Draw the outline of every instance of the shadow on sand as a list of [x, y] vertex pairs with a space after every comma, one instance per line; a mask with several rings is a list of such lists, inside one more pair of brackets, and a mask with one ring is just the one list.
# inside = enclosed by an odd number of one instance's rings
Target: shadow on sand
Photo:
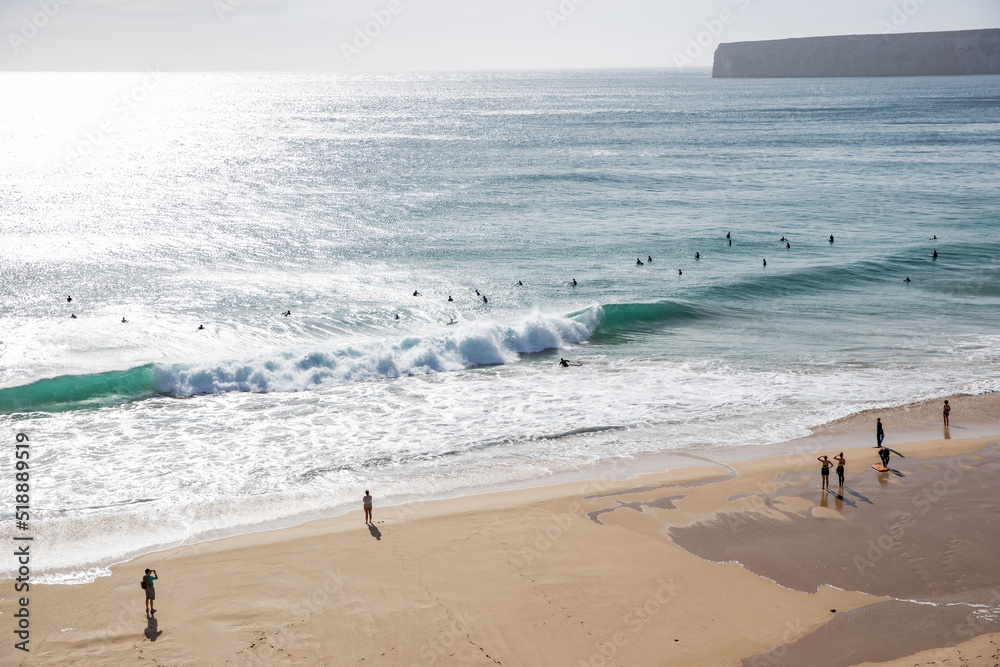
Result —
[[368, 524], [368, 527], [371, 534], [374, 537], [378, 540], [381, 540], [382, 535], [378, 528], [373, 524]]
[[163, 632], [158, 630], [158, 622], [156, 618], [147, 611], [147, 626], [144, 631], [144, 635], [150, 642], [154, 642]]

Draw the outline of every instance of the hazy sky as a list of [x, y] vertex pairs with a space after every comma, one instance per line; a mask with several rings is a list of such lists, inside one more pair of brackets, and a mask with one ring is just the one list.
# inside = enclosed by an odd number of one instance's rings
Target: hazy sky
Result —
[[839, 34], [870, 34], [1000, 27], [1000, 0], [454, 0], [2, 0], [0, 19], [4, 43], [0, 48], [0, 70], [127, 70], [154, 67], [163, 70], [413, 70], [544, 68], [708, 66], [718, 42]]

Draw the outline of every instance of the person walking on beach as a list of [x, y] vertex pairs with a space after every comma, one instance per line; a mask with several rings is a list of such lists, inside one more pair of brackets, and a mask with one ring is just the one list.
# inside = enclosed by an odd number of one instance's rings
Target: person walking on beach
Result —
[[146, 609], [147, 613], [152, 614], [156, 612], [156, 609], [152, 607], [155, 600], [155, 590], [153, 582], [158, 578], [156, 571], [147, 568], [142, 579], [143, 587], [145, 591]]
[[371, 523], [372, 515], [372, 497], [370, 494], [369, 490], [365, 490], [365, 495], [363, 498], [363, 503], [365, 515], [365, 520], [366, 524]]
[[821, 488], [823, 490], [829, 490], [829, 477], [830, 469], [833, 464], [825, 454], [817, 458], [822, 463], [821, 474], [822, 483]]
[[948, 400], [945, 399], [943, 409], [943, 422], [944, 426], [949, 426], [949, 419], [951, 408]]
[[880, 418], [877, 418], [876, 431], [876, 435], [877, 443], [876, 447], [881, 447], [885, 436], [882, 423]]
[[837, 462], [836, 472], [838, 476], [839, 487], [842, 488], [844, 485], [844, 475], [846, 460], [844, 456], [843, 452], [834, 457]]

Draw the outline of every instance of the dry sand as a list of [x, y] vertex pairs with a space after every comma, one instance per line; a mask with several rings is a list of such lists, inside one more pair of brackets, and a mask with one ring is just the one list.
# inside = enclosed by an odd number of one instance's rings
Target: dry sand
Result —
[[[383, 508], [375, 504], [375, 526], [365, 526], [361, 511], [284, 530], [248, 535], [151, 554], [112, 568], [112, 575], [85, 586], [34, 586], [31, 591], [31, 653], [12, 648], [13, 581], [0, 581], [0, 665], [623, 665], [718, 666], [731, 665], [846, 665], [898, 658], [945, 646], [957, 664], [993, 665], [1000, 619], [1000, 569], [997, 564], [996, 481], [1000, 448], [995, 439], [936, 440], [893, 447], [906, 456], [892, 461], [899, 474], [882, 479], [867, 466], [876, 460], [874, 448], [847, 451], [849, 493], [820, 495], [817, 454], [801, 448], [787, 455], [726, 466], [688, 468], [635, 478], [609, 470], [603, 479]], [[155, 619], [146, 619], [139, 581], [145, 566], [159, 571]], [[881, 531], [891, 540], [869, 554], [867, 540]], [[926, 513], [913, 494], [938, 489]], [[913, 515], [901, 532], [882, 525], [888, 518], [902, 525], [905, 511]], [[925, 664], [920, 654], [891, 665]], [[986, 662], [958, 662], [974, 651]], [[856, 556], [872, 562], [859, 570]], [[899, 598], [937, 603], [920, 605]]]

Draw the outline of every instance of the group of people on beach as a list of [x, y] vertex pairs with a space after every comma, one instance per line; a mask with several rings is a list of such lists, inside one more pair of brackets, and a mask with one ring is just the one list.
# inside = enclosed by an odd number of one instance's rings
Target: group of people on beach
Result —
[[[843, 451], [831, 461], [826, 455], [822, 455], [817, 459], [821, 464], [821, 489], [828, 490], [830, 470], [834, 465], [834, 461], [837, 461], [836, 471], [839, 481], [839, 488], [844, 486], [844, 467], [846, 462]], [[876, 444], [883, 471], [889, 470], [888, 464], [893, 451], [883, 445], [885, 437], [885, 430], [880, 418], [876, 418]], [[947, 428], [950, 424], [950, 416], [951, 408], [949, 400], [944, 400], [943, 409], [943, 425]]]

